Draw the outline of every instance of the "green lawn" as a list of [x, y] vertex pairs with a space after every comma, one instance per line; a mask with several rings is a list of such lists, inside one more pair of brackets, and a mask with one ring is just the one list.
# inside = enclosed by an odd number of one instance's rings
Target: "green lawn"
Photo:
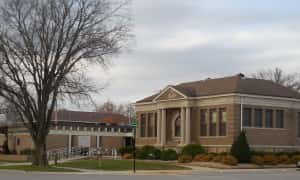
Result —
[[24, 163], [29, 161], [9, 161], [5, 160], [5, 161], [0, 160], [0, 164], [9, 163]]
[[73, 170], [72, 170], [64, 168], [59, 168], [51, 166], [43, 168], [37, 166], [25, 165], [16, 165], [12, 166], [0, 166], [0, 169], [5, 170], [14, 170], [29, 171], [33, 171], [50, 172], [77, 172], [79, 171]]
[[[89, 159], [91, 160], [85, 159], [87, 160], [78, 160], [70, 162], [63, 163], [58, 166], [86, 169], [105, 170], [119, 171], [126, 170], [131, 170], [132, 168], [132, 160], [111, 160], [107, 159], [100, 161]], [[169, 163], [157, 162], [137, 161], [136, 164], [136, 169], [139, 170], [184, 170], [189, 168], [173, 165]]]

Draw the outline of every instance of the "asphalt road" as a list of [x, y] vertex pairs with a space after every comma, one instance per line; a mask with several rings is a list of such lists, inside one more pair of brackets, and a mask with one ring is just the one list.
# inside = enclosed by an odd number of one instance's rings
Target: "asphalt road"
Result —
[[219, 171], [197, 172], [187, 175], [138, 175], [116, 175], [100, 174], [96, 175], [80, 174], [47, 174], [33, 173], [11, 172], [0, 172], [0, 180], [300, 180], [300, 171], [292, 169], [286, 170], [239, 170]]

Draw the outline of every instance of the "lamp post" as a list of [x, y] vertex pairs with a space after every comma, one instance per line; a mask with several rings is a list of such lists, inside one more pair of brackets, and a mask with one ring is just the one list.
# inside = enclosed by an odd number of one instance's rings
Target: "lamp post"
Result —
[[136, 133], [137, 123], [138, 122], [134, 121], [132, 123], [131, 121], [131, 126], [133, 129], [133, 137], [132, 141], [133, 149], [133, 173], [137, 172], [136, 171]]

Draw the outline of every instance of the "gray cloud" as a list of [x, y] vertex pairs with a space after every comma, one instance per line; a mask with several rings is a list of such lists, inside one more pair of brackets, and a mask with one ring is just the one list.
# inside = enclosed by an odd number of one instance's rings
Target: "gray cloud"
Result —
[[213, 77], [232, 75], [240, 72], [251, 73], [259, 69], [279, 66], [286, 71], [297, 71], [300, 67], [299, 59], [300, 55], [300, 35], [299, 31], [300, 7], [300, 1], [281, 1], [269, 0], [263, 1], [225, 0], [221, 1], [203, 0], [196, 1], [192, 0], [133, 0], [131, 7], [134, 25], [135, 43], [128, 51], [113, 59], [114, 66], [106, 73], [97, 69], [92, 69], [90, 74], [97, 83], [108, 81], [110, 85], [101, 95], [96, 95], [95, 100], [100, 103], [108, 99], [118, 102], [132, 102], [158, 91], [169, 84], [175, 84], [186, 81], [190, 81]]

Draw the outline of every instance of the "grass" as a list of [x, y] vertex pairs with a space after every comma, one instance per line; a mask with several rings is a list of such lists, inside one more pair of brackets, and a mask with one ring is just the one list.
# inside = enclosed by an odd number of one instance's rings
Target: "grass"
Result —
[[15, 165], [13, 166], [0, 166], [0, 169], [5, 170], [13, 170], [28, 171], [32, 172], [36, 171], [45, 172], [77, 172], [79, 171], [73, 170], [72, 170], [64, 168], [59, 168], [51, 166], [45, 167], [41, 167], [29, 165]]
[[29, 161], [19, 161], [5, 160], [0, 160], [0, 164], [9, 163], [25, 163]]
[[[78, 168], [84, 169], [103, 170], [119, 171], [126, 170], [131, 170], [133, 165], [133, 164], [132, 160], [116, 160], [104, 159], [100, 161], [91, 159], [87, 159], [83, 160], [77, 160], [60, 164], [59, 166], [65, 167]], [[159, 162], [140, 161], [136, 161], [136, 169], [139, 170], [183, 170], [190, 169], [185, 167], [174, 165], [169, 163]]]

